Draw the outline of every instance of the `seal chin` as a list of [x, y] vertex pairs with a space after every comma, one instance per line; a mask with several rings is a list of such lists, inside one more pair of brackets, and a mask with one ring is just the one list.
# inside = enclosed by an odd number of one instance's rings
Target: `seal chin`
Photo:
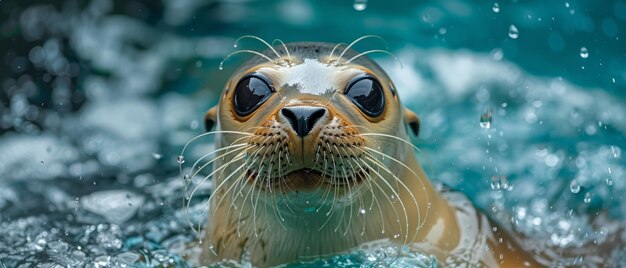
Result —
[[315, 169], [307, 168], [294, 170], [282, 176], [263, 177], [253, 170], [248, 170], [247, 173], [248, 182], [254, 186], [266, 190], [295, 191], [313, 191], [322, 188], [331, 188], [335, 187], [342, 188], [349, 188], [361, 184], [369, 175], [369, 170], [362, 170], [349, 174], [335, 175]]

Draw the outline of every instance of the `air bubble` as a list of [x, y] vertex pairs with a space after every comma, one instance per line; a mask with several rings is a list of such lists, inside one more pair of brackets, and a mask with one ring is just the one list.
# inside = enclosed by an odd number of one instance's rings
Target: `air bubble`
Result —
[[511, 39], [517, 39], [519, 37], [519, 33], [518, 29], [514, 24], [510, 25], [508, 35]]
[[581, 47], [580, 50], [580, 57], [584, 59], [588, 58], [589, 56], [589, 55], [588, 51], [586, 47]]
[[367, 7], [367, 0], [354, 0], [353, 4], [353, 8], [358, 11], [362, 11], [366, 9]]

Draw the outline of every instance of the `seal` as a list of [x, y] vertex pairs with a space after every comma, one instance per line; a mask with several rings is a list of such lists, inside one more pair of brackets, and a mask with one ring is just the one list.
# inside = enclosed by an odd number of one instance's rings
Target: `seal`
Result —
[[256, 54], [233, 73], [221, 94], [219, 104], [206, 112], [205, 121], [207, 129], [215, 128], [215, 155], [212, 173], [214, 191], [210, 198], [209, 217], [203, 243], [202, 264], [224, 260], [249, 260], [254, 266], [265, 267], [344, 252], [367, 242], [384, 239], [431, 254], [444, 266], [464, 264], [492, 267], [526, 267], [538, 265], [522, 249], [513, 237], [471, 206], [470, 202], [461, 194], [446, 191], [430, 182], [418, 162], [408, 135], [419, 133], [420, 121], [416, 114], [402, 106], [394, 84], [380, 66], [366, 56], [370, 53], [387, 51], [375, 50], [358, 53], [351, 48], [357, 42], [370, 36], [361, 37], [348, 45], [311, 42], [289, 43], [274, 47], [255, 37], [244, 36], [258, 39], [270, 48], [263, 53], [244, 49], [233, 54], [245, 52]]

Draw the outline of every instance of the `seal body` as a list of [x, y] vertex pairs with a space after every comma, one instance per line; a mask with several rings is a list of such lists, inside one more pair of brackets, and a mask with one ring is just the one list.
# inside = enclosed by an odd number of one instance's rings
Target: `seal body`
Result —
[[454, 206], [430, 183], [416, 159], [409, 137], [410, 130], [419, 131], [419, 121], [416, 115], [402, 107], [393, 83], [382, 69], [369, 58], [350, 49], [327, 43], [289, 43], [269, 50], [251, 59], [233, 74], [224, 89], [218, 106], [207, 113], [207, 123], [216, 125], [216, 156], [213, 171], [214, 192], [211, 198], [202, 262], [207, 263], [228, 259], [238, 260], [247, 259], [254, 265], [262, 267], [315, 258], [343, 252], [369, 241], [388, 239], [400, 245], [407, 245], [433, 255], [442, 263], [453, 264], [465, 263], [493, 267], [504, 266], [519, 267], [536, 265], [503, 230], [494, 231], [492, 223], [479, 212]]

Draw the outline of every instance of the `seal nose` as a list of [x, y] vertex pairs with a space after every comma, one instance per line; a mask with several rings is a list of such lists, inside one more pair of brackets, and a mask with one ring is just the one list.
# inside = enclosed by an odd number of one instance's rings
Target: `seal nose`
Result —
[[281, 109], [281, 114], [286, 117], [298, 136], [305, 137], [311, 130], [315, 125], [326, 113], [326, 109], [321, 107], [309, 106], [294, 106], [292, 107], [285, 107]]

